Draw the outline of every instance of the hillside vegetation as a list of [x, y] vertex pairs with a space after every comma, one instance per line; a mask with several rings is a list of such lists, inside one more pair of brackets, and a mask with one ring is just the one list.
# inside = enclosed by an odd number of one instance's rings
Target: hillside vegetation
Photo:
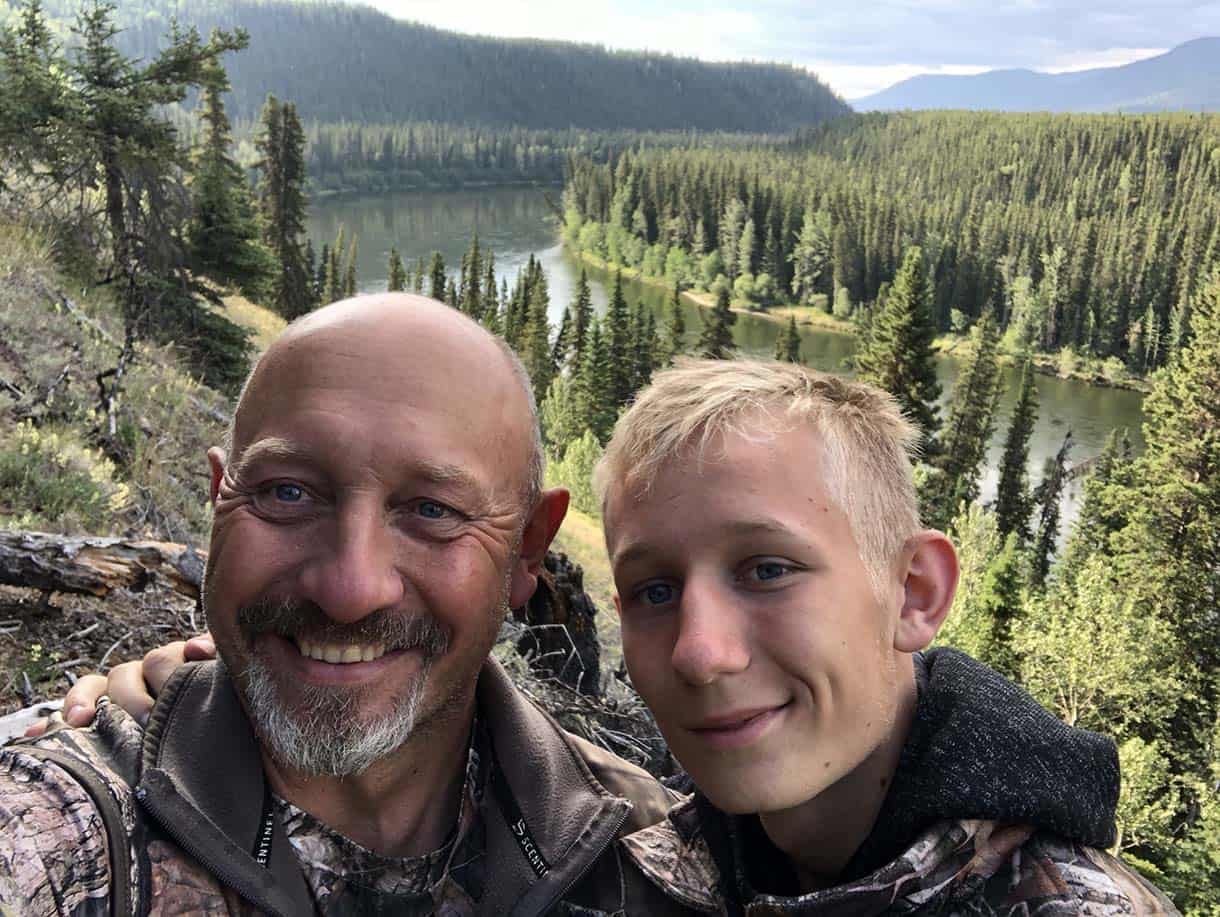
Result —
[[[238, 118], [256, 116], [268, 92], [293, 100], [305, 120], [373, 122], [427, 121], [555, 129], [567, 128], [781, 132], [846, 113], [850, 108], [812, 75], [796, 67], [759, 63], [712, 63], [654, 53], [609, 51], [597, 45], [465, 35], [394, 19], [369, 7], [327, 2], [221, 2], [217, 0], [121, 0], [117, 20], [125, 29], [119, 47], [140, 57], [150, 57], [162, 47], [172, 19], [196, 26], [205, 37], [211, 29], [242, 27], [250, 32], [250, 50], [229, 65], [233, 91], [230, 113]], [[80, 7], [78, 0], [51, 0], [45, 8], [64, 28]]]

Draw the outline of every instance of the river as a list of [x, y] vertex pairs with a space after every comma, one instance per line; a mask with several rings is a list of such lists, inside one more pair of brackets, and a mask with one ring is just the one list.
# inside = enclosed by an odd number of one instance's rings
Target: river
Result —
[[[439, 192], [404, 192], [329, 198], [312, 203], [308, 231], [319, 251], [322, 243], [333, 241], [341, 225], [358, 239], [358, 272], [361, 291], [385, 290], [389, 249], [396, 245], [408, 267], [440, 250], [451, 272], [457, 267], [474, 231], [478, 232], [482, 248], [494, 251], [498, 275], [511, 284], [531, 254], [540, 260], [548, 277], [553, 322], [558, 322], [564, 306], [571, 302], [582, 265], [558, 243], [558, 223], [545, 196], [558, 201], [559, 189], [495, 188]], [[1141, 394], [1039, 375], [1037, 382], [1040, 399], [1040, 416], [1030, 443], [1030, 475], [1036, 482], [1045, 459], [1056, 454], [1067, 429], [1073, 430], [1073, 462], [1098, 454], [1109, 431], [1126, 426], [1137, 451], [1142, 450]], [[853, 338], [839, 333], [802, 328], [802, 356], [811, 367], [844, 372], [844, 361], [854, 350]], [[982, 485], [983, 499], [994, 497], [1003, 439], [1016, 394], [1017, 372], [1011, 368], [1005, 371], [1006, 387]], [[780, 324], [741, 313], [735, 326], [735, 337], [743, 352], [770, 357]], [[668, 292], [656, 286], [624, 281], [628, 302], [643, 300], [659, 313], [670, 297]], [[588, 269], [595, 307], [604, 312], [612, 277]], [[946, 357], [937, 366], [946, 395], [956, 379], [958, 362]], [[1071, 484], [1063, 502], [1064, 518], [1072, 518], [1080, 495], [1080, 481]], [[693, 340], [700, 326], [699, 308], [687, 303], [687, 329]]]

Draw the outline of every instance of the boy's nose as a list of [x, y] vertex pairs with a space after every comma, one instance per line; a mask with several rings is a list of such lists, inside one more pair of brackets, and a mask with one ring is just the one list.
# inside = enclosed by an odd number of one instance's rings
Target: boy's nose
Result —
[[704, 584], [689, 581], [684, 585], [679, 613], [679, 630], [670, 661], [678, 675], [690, 684], [703, 685], [712, 683], [719, 677], [745, 670], [751, 661], [746, 624], [731, 598], [720, 585], [713, 583]]

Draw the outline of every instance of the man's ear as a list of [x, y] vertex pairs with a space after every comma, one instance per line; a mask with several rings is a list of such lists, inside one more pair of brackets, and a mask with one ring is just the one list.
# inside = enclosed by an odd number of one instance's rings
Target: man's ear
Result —
[[509, 601], [511, 608], [520, 608], [531, 598], [537, 586], [537, 580], [545, 555], [567, 512], [570, 496], [566, 489], [556, 488], [542, 492], [538, 503], [527, 521], [523, 532], [519, 558], [512, 572]]
[[903, 582], [904, 596], [894, 638], [895, 649], [907, 653], [912, 653], [927, 647], [935, 637], [952, 605], [959, 577], [959, 567], [956, 552], [951, 542], [943, 533], [926, 529], [909, 538], [901, 555], [905, 563]]
[[214, 507], [216, 503], [225, 468], [226, 456], [224, 450], [218, 447], [213, 447], [206, 451], [210, 469], [210, 500]]

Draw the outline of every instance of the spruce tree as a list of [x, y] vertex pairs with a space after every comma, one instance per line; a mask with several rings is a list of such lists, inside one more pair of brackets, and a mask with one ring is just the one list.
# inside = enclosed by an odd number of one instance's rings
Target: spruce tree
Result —
[[545, 396], [555, 372], [549, 335], [550, 327], [548, 319], [549, 297], [545, 276], [540, 267], [529, 279], [528, 310], [522, 334], [521, 346], [519, 351], [534, 388], [535, 397], [539, 402]]
[[413, 289], [415, 293], [423, 294], [425, 281], [429, 278], [428, 266], [426, 264], [424, 256], [420, 255], [417, 261], [416, 267], [412, 276], [413, 282]]
[[388, 266], [388, 280], [387, 289], [391, 292], [403, 291], [406, 286], [407, 277], [402, 259], [396, 247], [392, 247], [390, 252]]
[[905, 414], [918, 425], [923, 434], [924, 455], [935, 455], [934, 439], [939, 426], [936, 403], [942, 392], [936, 374], [933, 344], [935, 327], [931, 304], [932, 291], [926, 272], [922, 250], [916, 245], [908, 250], [883, 307], [871, 322], [867, 345], [857, 352], [856, 363], [861, 381], [872, 383], [894, 395]]
[[1032, 361], [1027, 357], [1022, 367], [1018, 398], [1013, 410], [1001, 460], [995, 510], [1000, 533], [1004, 535], [1015, 532], [1023, 542], [1029, 537], [1029, 522], [1033, 506], [1028, 483], [1028, 471], [1029, 443], [1036, 423], [1038, 411], [1038, 398]]
[[658, 344], [654, 317], [650, 309], [640, 301], [632, 313], [632, 353], [633, 367], [632, 376], [633, 394], [649, 384], [653, 373], [657, 367]]
[[617, 405], [614, 400], [613, 378], [607, 341], [601, 330], [601, 324], [595, 317], [589, 324], [582, 361], [575, 378], [574, 391], [577, 413], [584, 428], [591, 430], [599, 442], [604, 445], [608, 441], [617, 417]]
[[281, 103], [273, 96], [268, 96], [262, 115], [260, 132], [255, 142], [261, 158], [257, 164], [261, 176], [258, 189], [264, 220], [266, 242], [279, 265], [272, 283], [272, 302], [277, 311], [286, 318], [292, 319], [309, 311], [315, 304], [310, 293], [310, 279], [307, 275], [301, 238], [305, 230], [307, 200], [304, 189], [307, 178], [304, 155], [305, 136], [294, 105], [289, 102]]
[[551, 360], [557, 372], [563, 369], [567, 359], [567, 355], [571, 352], [572, 322], [570, 308], [565, 306], [552, 349]]
[[1002, 390], [998, 360], [999, 332], [992, 311], [986, 310], [972, 330], [968, 353], [951, 396], [948, 420], [945, 426], [941, 450], [935, 461], [941, 472], [937, 492], [931, 502], [932, 516], [926, 523], [941, 529], [954, 516], [960, 503], [974, 501], [978, 496], [978, 479], [994, 427], [996, 409]]
[[342, 281], [342, 294], [344, 298], [349, 298], [358, 294], [358, 244], [357, 239], [353, 236], [348, 253]]
[[466, 256], [466, 267], [460, 306], [461, 310], [472, 317], [477, 321], [481, 315], [483, 306], [481, 285], [482, 281], [483, 262], [477, 231], [472, 236], [470, 247]]
[[1035, 499], [1040, 509], [1038, 524], [1031, 552], [1029, 583], [1033, 589], [1040, 589], [1045, 585], [1059, 532], [1060, 512], [1060, 499], [1067, 481], [1067, 459], [1072, 443], [1072, 434], [1069, 429], [1057, 454], [1044, 463], [1042, 478], [1035, 493]]
[[736, 320], [736, 316], [731, 309], [728, 287], [722, 287], [718, 293], [715, 307], [704, 315], [704, 324], [695, 347], [695, 353], [702, 358], [715, 359], [731, 359], [735, 349], [731, 329]]
[[634, 392], [632, 348], [632, 332], [630, 311], [623, 292], [621, 271], [617, 271], [615, 282], [603, 330], [608, 349], [612, 382], [612, 397], [616, 408], [626, 403]]
[[672, 296], [667, 307], [665, 329], [658, 346], [657, 364], [661, 367], [672, 365], [676, 356], [683, 352], [686, 327], [681, 302], [681, 287], [679, 283], [675, 283]]
[[571, 358], [574, 365], [579, 365], [582, 359], [587, 331], [593, 316], [593, 310], [591, 292], [588, 282], [586, 270], [582, 268], [576, 289], [575, 297], [571, 306], [572, 312]]
[[482, 300], [479, 306], [480, 321], [490, 312], [495, 311], [498, 307], [496, 292], [495, 261], [493, 252], [488, 249], [484, 263], [484, 276], [482, 286]]
[[441, 252], [437, 251], [433, 253], [428, 274], [429, 278], [428, 296], [434, 300], [445, 301], [446, 287], [446, 272], [444, 259]]
[[204, 63], [201, 119], [204, 125], [202, 142], [196, 153], [191, 184], [192, 205], [187, 234], [192, 271], [225, 286], [234, 286], [250, 299], [259, 300], [266, 292], [276, 267], [272, 255], [261, 241], [261, 229], [251, 190], [244, 171], [231, 154], [231, 128], [222, 97], [231, 88], [226, 73], [218, 59], [212, 58]]
[[796, 323], [795, 316], [790, 316], [789, 322], [777, 337], [773, 356], [775, 360], [796, 363], [801, 363], [800, 349], [801, 343]]

